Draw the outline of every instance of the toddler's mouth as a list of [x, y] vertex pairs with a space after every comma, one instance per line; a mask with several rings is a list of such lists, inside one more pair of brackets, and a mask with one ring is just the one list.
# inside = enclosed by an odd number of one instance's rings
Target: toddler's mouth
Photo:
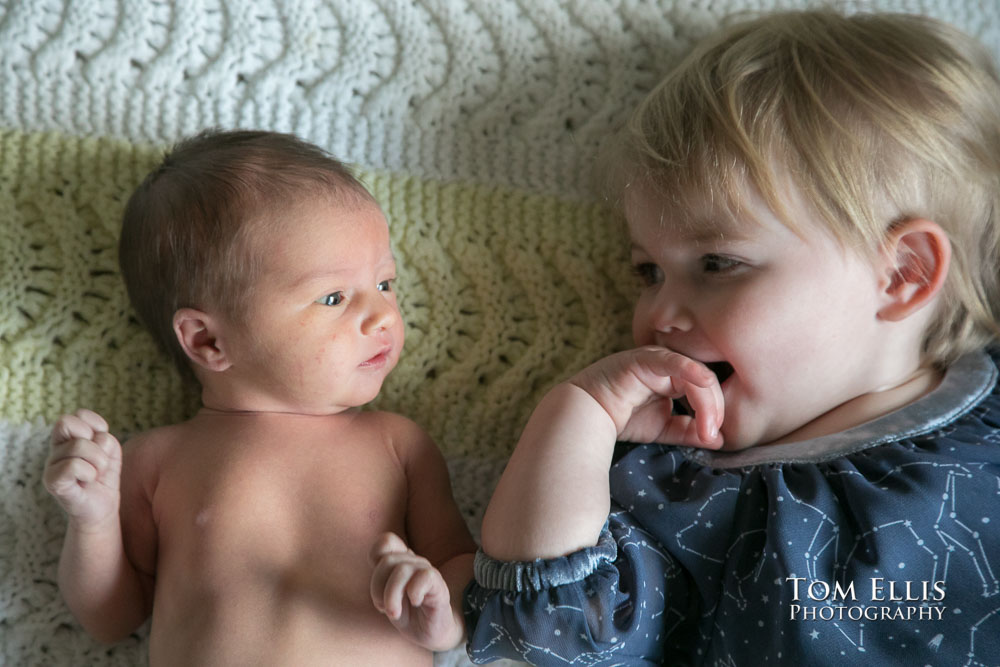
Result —
[[725, 361], [718, 361], [716, 362], [709, 362], [705, 363], [705, 366], [716, 375], [720, 384], [721, 384], [732, 375], [734, 371], [732, 365]]

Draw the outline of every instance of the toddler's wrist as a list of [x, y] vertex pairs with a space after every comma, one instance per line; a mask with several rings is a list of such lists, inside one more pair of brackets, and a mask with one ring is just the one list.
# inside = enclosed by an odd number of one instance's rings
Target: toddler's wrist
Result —
[[575, 414], [587, 414], [595, 423], [600, 422], [606, 425], [609, 433], [613, 432], [613, 437], [617, 438], [627, 418], [627, 414], [620, 425], [615, 404], [615, 398], [607, 387], [592, 378], [592, 374], [584, 371], [571, 378], [560, 385], [564, 395], [562, 400], [573, 403]]

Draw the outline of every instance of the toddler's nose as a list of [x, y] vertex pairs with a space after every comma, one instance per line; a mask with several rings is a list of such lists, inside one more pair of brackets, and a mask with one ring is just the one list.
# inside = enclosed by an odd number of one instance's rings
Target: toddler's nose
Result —
[[650, 324], [658, 332], [664, 333], [683, 332], [689, 331], [693, 328], [694, 320], [691, 312], [687, 306], [683, 296], [676, 291], [663, 287], [660, 291], [652, 305], [650, 317]]

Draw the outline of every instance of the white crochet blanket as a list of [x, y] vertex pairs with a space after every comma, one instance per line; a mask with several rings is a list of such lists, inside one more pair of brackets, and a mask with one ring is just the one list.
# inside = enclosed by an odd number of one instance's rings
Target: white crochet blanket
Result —
[[[54, 582], [64, 518], [39, 484], [49, 426], [59, 413], [85, 404], [103, 411], [121, 434], [185, 416], [194, 401], [128, 316], [114, 261], [114, 237], [123, 199], [154, 158], [152, 148], [208, 126], [260, 127], [296, 133], [359, 167], [388, 212], [401, 268], [401, 307], [410, 327], [403, 360], [378, 400], [380, 407], [408, 414], [429, 429], [449, 459], [459, 502], [474, 532], [502, 465], [533, 404], [546, 388], [592, 359], [628, 342], [630, 292], [619, 233], [591, 193], [599, 144], [668, 67], [697, 39], [735, 11], [814, 5], [810, 0], [9, 0], [0, 3], [0, 582], [0, 663], [12, 665], [143, 665], [146, 630], [109, 650], [92, 642], [67, 614]], [[877, 0], [836, 4], [927, 13], [950, 21], [983, 40], [1000, 57], [1000, 4], [994, 0]], [[467, 664], [461, 650], [438, 656], [438, 664]]]

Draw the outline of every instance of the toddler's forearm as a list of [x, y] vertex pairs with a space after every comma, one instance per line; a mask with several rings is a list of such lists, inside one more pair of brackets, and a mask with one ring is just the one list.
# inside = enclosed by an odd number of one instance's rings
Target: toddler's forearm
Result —
[[485, 514], [482, 529], [483, 550], [492, 557], [501, 560], [531, 560], [535, 558], [557, 557], [596, 543], [610, 508], [608, 474], [617, 434], [616, 426], [608, 414], [592, 396], [578, 386], [564, 382], [545, 396], [531, 417], [497, 487]]

